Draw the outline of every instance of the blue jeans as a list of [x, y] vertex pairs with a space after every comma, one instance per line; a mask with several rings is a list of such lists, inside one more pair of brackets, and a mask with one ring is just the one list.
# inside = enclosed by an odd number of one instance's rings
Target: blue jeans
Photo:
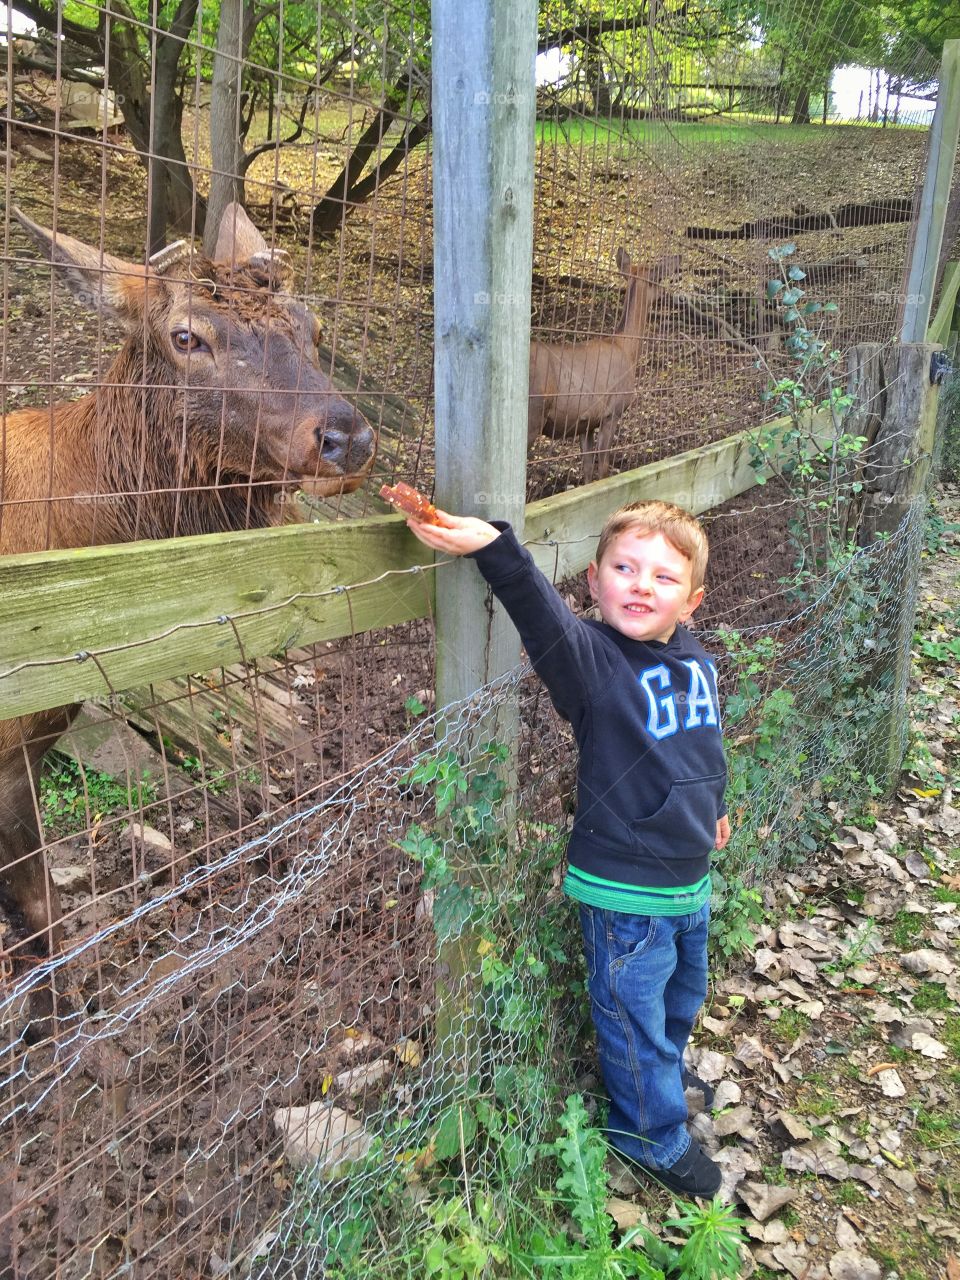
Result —
[[691, 914], [673, 917], [653, 917], [608, 911], [581, 903], [580, 910], [592, 1014], [597, 1036], [599, 1060], [610, 1101], [607, 1135], [610, 1144], [632, 1159], [655, 1168], [668, 1168], [686, 1154], [691, 1142], [685, 1126], [687, 1110], [681, 1078], [683, 1052], [707, 991], [707, 943], [709, 904]]

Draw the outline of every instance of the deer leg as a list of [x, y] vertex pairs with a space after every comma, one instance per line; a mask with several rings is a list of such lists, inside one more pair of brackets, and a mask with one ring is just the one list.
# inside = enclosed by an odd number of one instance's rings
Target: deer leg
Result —
[[[29, 759], [31, 754], [26, 748], [22, 755], [9, 756], [0, 769], [0, 855], [3, 867], [2, 897], [16, 928], [25, 934], [25, 940], [12, 952], [15, 970], [25, 971], [36, 961], [44, 960], [56, 952], [62, 939], [61, 910], [58, 891], [47, 871], [34, 802], [34, 785], [40, 762]], [[30, 1001], [31, 1019], [26, 1032], [30, 1040], [47, 1039], [54, 1033], [53, 991], [46, 985], [33, 990]]]
[[611, 467], [611, 452], [616, 424], [618, 419], [611, 415], [601, 422], [597, 435], [597, 477], [601, 479], [609, 475]]
[[584, 483], [590, 483], [594, 478], [597, 463], [596, 442], [596, 436], [592, 430], [588, 429], [582, 440], [582, 478]]
[[[27, 936], [11, 953], [15, 971], [26, 972], [35, 964], [55, 956], [63, 942], [62, 912], [59, 894], [46, 865], [34, 798], [37, 793], [40, 765], [49, 740], [45, 738], [18, 752], [9, 753], [0, 763], [0, 896], [16, 928]], [[59, 1018], [76, 1013], [68, 999], [57, 992], [55, 978], [35, 987], [30, 993], [30, 1020], [23, 1034], [27, 1042], [56, 1041]], [[83, 1072], [111, 1093], [114, 1110], [121, 1114], [127, 1107], [128, 1087], [120, 1082], [129, 1074], [129, 1060], [118, 1050], [108, 1045], [81, 1050]], [[57, 725], [57, 736], [65, 724], [61, 720]]]

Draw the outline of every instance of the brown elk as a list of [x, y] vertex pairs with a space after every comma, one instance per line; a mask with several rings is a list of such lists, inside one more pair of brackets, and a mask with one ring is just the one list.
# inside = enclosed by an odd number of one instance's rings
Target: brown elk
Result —
[[584, 482], [609, 474], [610, 450], [618, 421], [636, 394], [636, 370], [643, 335], [647, 328], [650, 311], [662, 279], [676, 271], [680, 259], [673, 257], [651, 266], [634, 265], [626, 252], [620, 247], [615, 254], [618, 268], [627, 281], [623, 313], [615, 334], [577, 342], [546, 343], [536, 340], [531, 342], [528, 411], [528, 447], [543, 433], [558, 439], [582, 438]]
[[[80, 299], [123, 323], [129, 336], [96, 389], [79, 400], [11, 413], [0, 430], [0, 553], [15, 553], [277, 525], [289, 519], [293, 504], [277, 500], [298, 485], [325, 496], [358, 488], [372, 466], [375, 438], [366, 420], [340, 396], [319, 366], [316, 348], [320, 335], [317, 317], [285, 290], [285, 255], [273, 252], [239, 205], [230, 205], [223, 215], [214, 261], [164, 251], [144, 267], [121, 261], [60, 233], [55, 236], [14, 210], [18, 220]], [[76, 708], [64, 707], [0, 723], [0, 893], [31, 950], [55, 951], [62, 935], [58, 893], [45, 866], [35, 800], [42, 757], [73, 720]]]

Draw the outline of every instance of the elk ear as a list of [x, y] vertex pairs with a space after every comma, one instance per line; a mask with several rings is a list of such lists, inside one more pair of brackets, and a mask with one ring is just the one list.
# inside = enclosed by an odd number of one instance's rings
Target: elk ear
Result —
[[622, 247], [618, 247], [615, 252], [615, 258], [619, 271], [624, 275], [629, 274], [632, 264], [630, 256]]
[[222, 216], [214, 256], [215, 261], [228, 264], [246, 263], [256, 254], [270, 254], [269, 247], [261, 234], [251, 221], [241, 205], [232, 201], [225, 209]]
[[53, 266], [61, 270], [62, 277], [77, 298], [93, 309], [113, 316], [129, 324], [142, 318], [145, 294], [146, 268], [109, 255], [61, 232], [54, 234], [26, 217], [19, 209], [11, 206], [11, 212]]

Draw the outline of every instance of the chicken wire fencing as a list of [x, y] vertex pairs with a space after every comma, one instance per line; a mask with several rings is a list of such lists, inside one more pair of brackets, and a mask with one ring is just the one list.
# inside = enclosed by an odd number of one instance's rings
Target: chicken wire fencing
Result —
[[[574, 789], [569, 742], [534, 680], [515, 672], [458, 708], [434, 708], [434, 635], [430, 618], [267, 655], [130, 689], [105, 688], [74, 716], [45, 712], [0, 724], [0, 831], [21, 868], [39, 845], [53, 877], [33, 915], [0, 898], [3, 975], [0, 1266], [18, 1276], [391, 1274], [434, 1221], [435, 1191], [469, 1170], [532, 1185], [559, 1094], [592, 1072], [569, 910], [559, 898], [559, 862]], [[429, 6], [185, 3], [174, 6], [27, 5], [34, 32], [5, 10], [3, 328], [0, 344], [0, 553], [22, 553], [384, 513], [376, 489], [388, 479], [433, 489], [433, 304]], [[866, 10], [797, 3], [772, 18], [628, 5], [571, 29], [563, 6], [540, 7], [532, 335], [544, 344], [618, 340], [630, 382], [608, 441], [549, 422], [530, 444], [527, 499], [712, 442], [771, 418], [762, 391], [794, 368], [784, 307], [766, 286], [783, 264], [803, 269], [808, 298], [837, 305], [817, 321], [832, 346], [893, 341], [901, 306], [937, 64], [921, 50], [872, 30]], [[699, 623], [721, 658], [738, 835], [720, 871], [727, 897], [815, 847], [833, 776], [854, 769], [867, 791], [888, 757], [898, 620], [889, 594], [921, 537], [918, 511], [886, 544], [798, 581], [798, 526], [821, 493], [772, 482], [710, 512], [711, 586]], [[501, 759], [497, 712], [521, 715], [517, 758]], [[848, 61], [868, 69], [854, 104], [836, 68]], [[60, 896], [62, 937], [47, 951], [50, 896]], [[61, 659], [97, 648], [67, 627]], [[208, 583], [183, 583], [206, 621]], [[520, 784], [514, 811], [500, 795], [503, 779]], [[854, 504], [850, 475], [829, 501]], [[378, 579], [377, 563], [358, 565], [352, 581]], [[585, 608], [582, 582], [562, 589]]]
[[[63, 892], [67, 940], [55, 957], [9, 972], [0, 1011], [3, 1156], [0, 1174], [0, 1257], [12, 1276], [397, 1276], [445, 1233], [441, 1210], [454, 1193], [522, 1198], [551, 1181], [543, 1153], [566, 1093], [583, 1088], [601, 1101], [583, 996], [573, 908], [561, 895], [562, 856], [574, 793], [572, 742], [534, 676], [522, 666], [458, 705], [423, 714], [372, 758], [328, 777], [285, 808], [206, 841], [194, 805], [220, 799], [208, 790], [103, 821], [46, 852]], [[717, 862], [716, 920], [728, 929], [783, 869], [815, 854], [844, 806], [862, 804], [906, 730], [894, 712], [903, 633], [903, 585], [924, 536], [925, 503], [918, 503], [892, 537], [863, 550], [815, 586], [801, 606], [756, 625], [752, 606], [718, 598], [701, 635], [718, 660], [729, 754], [732, 843]], [[718, 559], [744, 516], [736, 511], [709, 519]], [[782, 493], [767, 504], [767, 538], [792, 505]], [[56, 1037], [42, 1039], [52, 989], [57, 1007]], [[514, 756], [507, 750], [508, 724], [519, 713], [521, 736]]]

